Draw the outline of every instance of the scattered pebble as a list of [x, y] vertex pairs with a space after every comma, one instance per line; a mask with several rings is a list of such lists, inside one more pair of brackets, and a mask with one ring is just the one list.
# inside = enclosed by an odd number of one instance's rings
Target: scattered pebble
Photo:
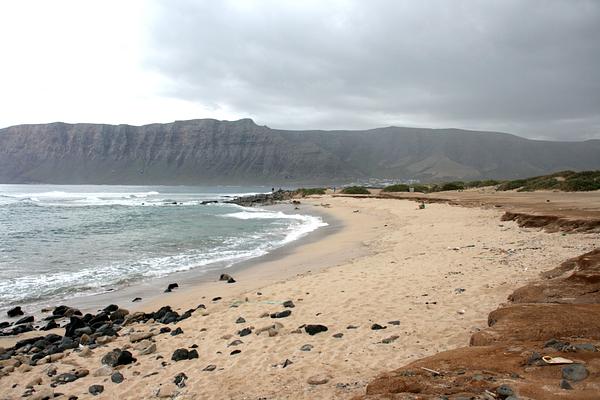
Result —
[[290, 310], [285, 310], [283, 311], [270, 314], [270, 317], [273, 318], [284, 318], [289, 316], [293, 312]]
[[304, 345], [299, 349], [302, 351], [306, 351], [304, 352], [310, 351], [312, 350], [314, 346], [310, 344], [306, 344]]
[[111, 381], [118, 384], [122, 383], [124, 379], [123, 375], [119, 372], [114, 372], [111, 376]]
[[309, 324], [311, 325], [306, 325], [304, 328], [307, 333], [312, 336], [313, 335], [318, 334], [318, 333], [327, 331], [328, 329], [326, 326], [318, 324]]
[[91, 385], [88, 390], [90, 394], [94, 395], [95, 396], [101, 394], [104, 390], [104, 386], [95, 384], [96, 385]]
[[308, 378], [307, 383], [311, 385], [320, 385], [325, 384], [330, 381], [330, 377], [326, 375], [320, 375], [322, 374], [318, 375], [315, 375]]
[[295, 306], [292, 300], [288, 300], [283, 303], [283, 307], [288, 308], [294, 308]]
[[381, 343], [385, 344], [389, 344], [393, 342], [399, 338], [399, 336], [397, 335], [393, 335], [389, 337], [382, 340]]
[[182, 372], [178, 374], [177, 374], [174, 379], [174, 382], [177, 387], [182, 388], [186, 386], [186, 381], [188, 378], [186, 374]]

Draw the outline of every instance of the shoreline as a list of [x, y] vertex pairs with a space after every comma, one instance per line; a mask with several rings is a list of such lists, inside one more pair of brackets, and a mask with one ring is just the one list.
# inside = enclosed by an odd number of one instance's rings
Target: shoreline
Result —
[[[276, 248], [263, 255], [239, 261], [230, 266], [212, 266], [208, 270], [204, 270], [200, 267], [194, 267], [189, 270], [171, 273], [165, 276], [138, 281], [105, 292], [90, 294], [83, 293], [72, 297], [55, 300], [48, 300], [22, 304], [23, 310], [32, 310], [24, 315], [33, 315], [36, 319], [47, 316], [41, 310], [45, 308], [52, 308], [62, 304], [79, 309], [83, 312], [96, 312], [109, 304], [116, 303], [124, 306], [129, 305], [128, 309], [134, 311], [148, 308], [145, 304], [157, 302], [159, 297], [170, 295], [163, 292], [169, 283], [180, 281], [180, 286], [175, 292], [201, 289], [205, 285], [217, 282], [220, 274], [225, 273], [236, 275], [245, 270], [255, 268], [265, 262], [273, 261], [291, 254], [295, 248], [321, 240], [328, 235], [343, 229], [342, 221], [336, 219], [319, 208], [304, 204], [304, 210], [294, 210], [295, 205], [280, 202], [280, 204], [260, 206], [268, 210], [279, 211], [287, 213], [301, 213], [322, 218], [327, 225], [310, 232], [291, 242]], [[0, 318], [0, 322], [4, 321], [15, 322], [18, 318], [6, 319], [5, 310]], [[136, 297], [143, 298], [138, 302], [131, 302]]]
[[[361, 219], [360, 224], [354, 223], [333, 213], [326, 207], [322, 207], [320, 197], [308, 197], [301, 200], [301, 210], [294, 210], [298, 205], [284, 203], [262, 206], [268, 210], [281, 211], [288, 213], [302, 213], [320, 217], [328, 224], [264, 255], [241, 261], [229, 267], [217, 268], [207, 272], [198, 271], [193, 269], [143, 281], [107, 292], [65, 299], [54, 302], [35, 303], [23, 307], [36, 307], [34, 311], [24, 315], [33, 315], [38, 322], [50, 314], [41, 312], [41, 308], [51, 308], [63, 305], [94, 314], [110, 304], [118, 304], [131, 312], [149, 312], [168, 305], [179, 311], [208, 302], [214, 297], [235, 296], [304, 274], [318, 273], [322, 270], [367, 254], [368, 249], [362, 247], [362, 241], [371, 239], [373, 235], [362, 236], [358, 239], [351, 239], [366, 227], [373, 227], [376, 223]], [[37, 336], [44, 331], [34, 330], [14, 336], [0, 336], [0, 347], [9, 347], [22, 338]], [[235, 277], [237, 283], [229, 284], [219, 280], [220, 273], [226, 273]], [[340, 240], [355, 247], [352, 252], [335, 245]], [[178, 283], [180, 287], [169, 293], [163, 293], [169, 283]], [[61, 333], [63, 328], [49, 330], [48, 333]], [[13, 322], [21, 317], [8, 319], [3, 316], [3, 320]], [[135, 297], [143, 297], [140, 302], [131, 302]], [[199, 297], [194, 296], [199, 291], [203, 294]], [[326, 247], [327, 251], [314, 251]]]
[[[163, 303], [182, 309], [203, 303], [207, 308], [176, 324], [184, 333], [174, 337], [157, 332], [163, 325], [156, 322], [129, 325], [120, 332], [120, 337], [93, 350], [92, 355], [82, 359], [76, 350], [56, 363], [62, 373], [84, 364], [91, 374], [56, 390], [88, 399], [87, 387], [101, 382], [106, 392], [97, 398], [145, 398], [168, 393], [183, 399], [194, 399], [199, 394], [213, 398], [247, 399], [350, 398], [363, 393], [367, 383], [380, 373], [399, 367], [419, 358], [465, 345], [472, 334], [486, 327], [488, 313], [506, 300], [506, 296], [557, 263], [595, 248], [598, 234], [561, 234], [521, 228], [513, 221], [501, 222], [502, 210], [456, 207], [444, 204], [431, 204], [421, 211], [414, 202], [389, 199], [325, 197], [313, 201], [332, 203], [327, 212], [344, 222], [342, 230], [319, 240], [296, 247], [285, 257], [262, 263], [251, 278], [241, 271], [235, 277], [238, 283], [212, 282], [201, 292], [180, 289], [144, 306], [154, 310]], [[118, 370], [127, 378], [124, 385], [112, 384], [109, 378], [96, 375], [102, 355], [114, 347], [130, 348], [139, 361]], [[15, 372], [0, 381], [8, 396], [19, 396], [23, 388], [9, 386], [40, 372], [43, 366], [36, 366], [30, 373]], [[130, 343], [131, 334], [151, 333], [150, 343], [156, 344], [155, 355], [138, 355], [138, 345]], [[199, 360], [168, 362], [174, 349], [198, 345]], [[260, 318], [264, 314], [283, 311], [282, 301], [292, 300], [296, 306], [289, 317], [280, 319]], [[326, 325], [329, 331], [310, 337], [297, 327], [316, 323]], [[186, 388], [177, 388], [171, 381], [181, 371], [191, 378]], [[262, 326], [281, 322], [274, 335], [256, 334]], [[254, 333], [241, 337], [237, 332], [245, 326]], [[324, 384], [307, 383], [317, 375], [323, 377]], [[241, 344], [230, 348], [233, 339], [241, 339]], [[213, 294], [222, 297], [221, 301], [210, 302]], [[206, 372], [207, 365], [216, 365], [214, 372]], [[238, 325], [235, 319], [243, 316], [246, 322]], [[287, 278], [272, 272], [286, 272]], [[42, 388], [50, 380], [43, 377]], [[385, 329], [372, 329], [375, 323]], [[309, 344], [312, 350], [300, 350]]]

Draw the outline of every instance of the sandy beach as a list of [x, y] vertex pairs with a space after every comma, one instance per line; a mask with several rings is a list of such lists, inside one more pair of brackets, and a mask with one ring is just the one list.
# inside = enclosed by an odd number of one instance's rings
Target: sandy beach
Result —
[[[468, 208], [433, 202], [420, 210], [416, 202], [408, 200], [324, 196], [302, 200], [302, 208], [318, 208], [340, 222], [341, 228], [315, 241], [309, 241], [235, 272], [235, 285], [217, 281], [195, 284], [179, 283], [181, 288], [135, 307], [133, 303], [119, 303], [128, 311], [154, 311], [167, 304], [179, 312], [204, 304], [206, 308], [194, 311], [191, 317], [170, 327], [183, 329], [182, 334], [158, 333], [165, 325], [158, 323], [133, 323], [123, 327], [116, 338], [89, 351], [67, 350], [64, 357], [48, 364], [22, 365], [0, 377], [0, 400], [21, 398], [28, 383], [35, 382], [32, 399], [52, 392], [65, 394], [58, 398], [138, 399], [152, 398], [203, 399], [348, 399], [364, 393], [367, 383], [379, 374], [420, 358], [467, 344], [471, 335], [487, 326], [488, 313], [506, 300], [510, 293], [566, 259], [593, 250], [600, 241], [599, 233], [549, 233], [535, 228], [520, 228], [515, 221], [501, 221], [504, 210], [491, 208]], [[111, 369], [102, 365], [101, 358], [114, 348], [129, 349], [138, 361]], [[58, 374], [84, 370], [89, 372], [73, 382], [51, 387], [52, 379], [47, 370], [55, 366]], [[191, 349], [193, 345], [199, 358], [177, 361], [170, 359], [177, 348]], [[327, 331], [310, 336], [303, 328], [307, 323], [327, 326]], [[0, 347], [8, 348], [15, 343], [15, 338], [0, 338]], [[87, 389], [92, 385], [103, 385], [103, 391], [94, 397]], [[113, 383], [110, 375], [118, 370], [124, 378], [123, 383]], [[175, 386], [174, 379], [180, 372], [186, 375], [185, 385]], [[288, 317], [271, 318], [269, 314], [290, 310]], [[250, 327], [251, 334], [241, 336], [239, 332]], [[294, 308], [285, 308], [283, 303], [292, 300]]]

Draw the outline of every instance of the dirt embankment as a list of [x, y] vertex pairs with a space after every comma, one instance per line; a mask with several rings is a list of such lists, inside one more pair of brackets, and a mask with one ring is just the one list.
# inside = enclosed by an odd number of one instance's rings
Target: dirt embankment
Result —
[[[543, 275], [541, 281], [517, 289], [509, 298], [510, 304], [489, 313], [488, 328], [472, 335], [470, 346], [444, 352], [417, 361], [379, 377], [369, 384], [365, 394], [355, 400], [392, 399], [561, 399], [598, 399], [600, 391], [600, 353], [597, 348], [600, 343], [600, 248], [567, 261]], [[567, 359], [564, 364], [552, 364], [558, 356]]]

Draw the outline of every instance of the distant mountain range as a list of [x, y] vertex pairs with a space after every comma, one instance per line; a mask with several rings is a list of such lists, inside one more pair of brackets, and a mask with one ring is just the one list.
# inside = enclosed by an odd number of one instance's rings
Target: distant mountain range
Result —
[[287, 131], [256, 125], [252, 120], [226, 121], [203, 119], [142, 126], [56, 123], [16, 126], [0, 129], [0, 183], [125, 184], [317, 184], [356, 181], [370, 178], [417, 179], [425, 181], [469, 180], [487, 178], [503, 179], [533, 176], [561, 170], [600, 169], [600, 139], [581, 142], [559, 142], [530, 140], [504, 133], [471, 131], [455, 129], [432, 129], [391, 127], [358, 131]]

